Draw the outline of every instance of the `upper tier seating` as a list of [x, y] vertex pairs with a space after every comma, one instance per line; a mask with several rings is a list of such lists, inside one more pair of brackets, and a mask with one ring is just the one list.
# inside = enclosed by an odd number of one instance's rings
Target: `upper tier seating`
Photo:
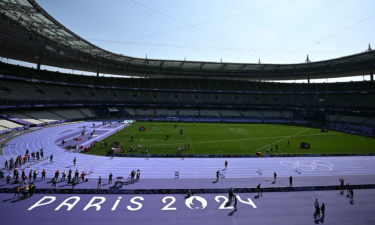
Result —
[[4, 63], [0, 63], [0, 68], [3, 75], [7, 75], [32, 79], [36, 79], [59, 82], [65, 82], [83, 84], [87, 84], [124, 87], [172, 89], [179, 88], [193, 90], [232, 90], [247, 91], [284, 91], [288, 92], [303, 91], [343, 91], [366, 90], [375, 90], [375, 85], [371, 82], [356, 82], [334, 83], [309, 83], [285, 83], [261, 82], [237, 80], [224, 80], [202, 79], [197, 79], [157, 78], [116, 78], [89, 76], [83, 76], [75, 74], [62, 73], [49, 71], [40, 70]]

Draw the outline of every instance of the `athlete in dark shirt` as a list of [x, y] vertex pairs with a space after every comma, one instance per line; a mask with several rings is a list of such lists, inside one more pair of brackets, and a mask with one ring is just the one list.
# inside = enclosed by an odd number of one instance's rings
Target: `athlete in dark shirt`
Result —
[[112, 183], [112, 177], [113, 177], [112, 173], [110, 173], [109, 178], [109, 183]]
[[258, 191], [258, 197], [260, 193], [262, 197], [263, 196], [262, 193], [261, 188], [261, 184], [259, 183], [257, 187]]

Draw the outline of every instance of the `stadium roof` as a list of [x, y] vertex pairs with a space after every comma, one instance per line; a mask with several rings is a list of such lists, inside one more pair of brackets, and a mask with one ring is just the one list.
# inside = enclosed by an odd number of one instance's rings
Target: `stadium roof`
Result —
[[86, 71], [97, 72], [99, 67], [101, 73], [120, 75], [143, 76], [162, 76], [207, 77], [236, 78], [274, 80], [317, 78], [324, 78], [339, 77], [368, 74], [375, 66], [375, 51], [369, 46], [368, 50], [361, 53], [334, 59], [312, 62], [307, 58], [304, 63], [292, 64], [233, 63], [227, 62], [215, 62], [170, 60], [139, 58], [114, 53], [101, 48], [93, 44], [71, 31], [51, 16], [35, 0], [0, 0], [0, 11], [2, 15], [0, 22], [0, 29], [5, 32], [0, 32], [0, 56], [35, 63], [40, 59], [43, 65]]

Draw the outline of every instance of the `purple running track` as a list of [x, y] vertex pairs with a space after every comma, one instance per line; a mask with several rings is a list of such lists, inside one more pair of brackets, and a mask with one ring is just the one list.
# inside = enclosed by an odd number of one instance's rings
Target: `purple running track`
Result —
[[[32, 225], [43, 225], [90, 224], [94, 225], [123, 223], [135, 225], [142, 224], [164, 225], [175, 224], [183, 225], [200, 224], [211, 224], [220, 225], [237, 224], [241, 225], [256, 224], [298, 225], [303, 224], [317, 224], [321, 223], [346, 225], [357, 224], [375, 224], [375, 218], [372, 213], [375, 206], [375, 198], [368, 197], [375, 195], [375, 190], [358, 190], [355, 194], [355, 200], [351, 203], [348, 196], [340, 195], [338, 191], [298, 192], [266, 193], [259, 198], [256, 193], [246, 194], [238, 194], [237, 212], [232, 208], [234, 203], [226, 204], [227, 194], [198, 194], [188, 199], [183, 195], [82, 195], [36, 194], [28, 199], [18, 198], [13, 199], [14, 194], [0, 194], [1, 203], [0, 208], [2, 224], [15, 224], [23, 220]], [[326, 206], [325, 217], [320, 219], [314, 218], [314, 202], [316, 198]], [[78, 202], [68, 210], [68, 206], [62, 206], [58, 208], [67, 198], [72, 198], [67, 202], [72, 204]], [[52, 203], [36, 207], [31, 207], [44, 198], [41, 203]], [[92, 204], [103, 202], [97, 207], [87, 207], [92, 200]]]

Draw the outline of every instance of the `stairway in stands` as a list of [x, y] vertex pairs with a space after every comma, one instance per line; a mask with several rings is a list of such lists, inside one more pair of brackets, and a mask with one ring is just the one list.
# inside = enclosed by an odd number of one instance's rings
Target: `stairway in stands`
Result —
[[280, 113], [281, 118], [285, 118], [285, 117], [282, 110], [279, 110], [279, 115]]
[[264, 116], [266, 115], [264, 114], [260, 111], [258, 109], [258, 112], [266, 118], [268, 116]]
[[343, 114], [339, 114], [336, 119], [336, 121], [341, 121], [341, 120], [343, 116]]
[[65, 119], [67, 119], [67, 118], [61, 115], [56, 113], [51, 110], [46, 110], [49, 112], [59, 117], [61, 117]]
[[78, 108], [78, 109], [75, 110], [79, 113], [79, 114], [83, 116], [83, 118], [88, 117], [90, 116], [87, 115]]
[[42, 123], [44, 123], [44, 122], [40, 120], [40, 119], [27, 114], [20, 110], [17, 110], [17, 113], [25, 115], [27, 117], [28, 117], [32, 119], [34, 119]]
[[373, 117], [370, 117], [361, 123], [361, 124], [365, 124], [369, 121], [373, 119], [375, 119], [375, 116], [371, 116]]

